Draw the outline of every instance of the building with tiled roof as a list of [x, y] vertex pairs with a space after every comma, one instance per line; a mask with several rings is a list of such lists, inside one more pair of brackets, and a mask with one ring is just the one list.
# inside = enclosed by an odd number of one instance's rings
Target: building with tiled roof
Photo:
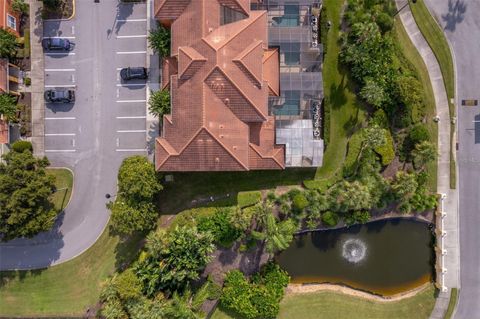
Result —
[[164, 115], [161, 135], [156, 141], [155, 159], [157, 171], [245, 171], [259, 169], [285, 169], [285, 146], [275, 144], [275, 117], [268, 115], [268, 96], [279, 96], [279, 51], [268, 47], [267, 11], [250, 11], [250, 0], [156, 0], [154, 13], [160, 23], [171, 28], [171, 56], [162, 62], [162, 88], [170, 89], [171, 101], [171, 114]]
[[0, 28], [8, 30], [17, 36], [19, 36], [20, 28], [20, 15], [16, 12], [13, 11], [11, 7], [13, 0], [0, 0]]

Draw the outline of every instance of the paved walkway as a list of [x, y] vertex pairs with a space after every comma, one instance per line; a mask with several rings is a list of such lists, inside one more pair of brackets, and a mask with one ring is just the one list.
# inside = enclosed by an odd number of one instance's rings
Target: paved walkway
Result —
[[[438, 276], [442, 276], [438, 280], [442, 287], [442, 292], [437, 300], [436, 306], [432, 314], [431, 318], [442, 318], [447, 308], [450, 294], [450, 288], [455, 287], [459, 287], [459, 252], [458, 229], [458, 191], [450, 189], [450, 132], [451, 128], [450, 121], [448, 101], [444, 83], [439, 64], [435, 56], [418, 27], [411, 12], [410, 7], [406, 6], [399, 15], [408, 35], [420, 54], [427, 68], [429, 75], [435, 99], [437, 116], [439, 117], [438, 128], [438, 150], [439, 154], [438, 161], [437, 189], [438, 193], [443, 195], [441, 206], [442, 217], [437, 225], [440, 234], [437, 238], [440, 251], [437, 256], [441, 258], [440, 263], [442, 270]], [[406, 4], [406, 0], [396, 0], [397, 8], [400, 8]]]
[[35, 155], [40, 156], [44, 156], [44, 123], [45, 105], [43, 96], [44, 88], [44, 60], [43, 49], [41, 43], [43, 35], [43, 23], [42, 14], [43, 2], [39, 1], [30, 1], [30, 19], [31, 41], [31, 70], [30, 74], [32, 81], [31, 89], [32, 113], [32, 142]]
[[[147, 141], [147, 150], [149, 159], [153, 162], [155, 150], [155, 141], [159, 134], [159, 123], [161, 120], [150, 113], [148, 101], [151, 93], [160, 90], [160, 60], [159, 55], [152, 50], [148, 44], [147, 46], [147, 67], [149, 70], [149, 79], [147, 80], [146, 101], [147, 99], [146, 108], [146, 119]], [[147, 32], [157, 29], [157, 22], [154, 15], [154, 0], [147, 0]]]

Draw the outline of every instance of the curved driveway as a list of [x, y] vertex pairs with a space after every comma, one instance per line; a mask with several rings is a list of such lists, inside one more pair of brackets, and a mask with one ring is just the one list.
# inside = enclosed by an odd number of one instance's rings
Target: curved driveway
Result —
[[123, 158], [136, 154], [146, 154], [145, 93], [145, 83], [126, 86], [120, 82], [118, 76], [119, 68], [127, 66], [146, 66], [146, 4], [122, 5], [116, 0], [102, 0], [97, 3], [93, 1], [77, 0], [76, 17], [69, 21], [44, 21], [44, 38], [57, 36], [68, 37], [77, 44], [70, 55], [45, 55], [45, 88], [59, 86], [76, 86], [77, 102], [72, 106], [45, 106], [45, 152], [53, 166], [69, 166], [75, 173], [73, 197], [65, 212], [60, 216], [54, 229], [47, 233], [43, 233], [32, 239], [17, 239], [0, 245], [0, 270], [41, 268], [67, 261], [77, 256], [94, 244], [108, 223], [109, 215], [106, 205], [105, 193], [115, 194], [117, 170]]
[[480, 0], [474, 0], [464, 1], [460, 0], [425, 0], [429, 8], [442, 26], [447, 37], [453, 48], [455, 58], [457, 82], [458, 128], [458, 137], [459, 147], [457, 155], [457, 160], [459, 168], [459, 203], [460, 273], [460, 288], [459, 301], [455, 318], [468, 319], [476, 319], [480, 317], [480, 182], [480, 106], [462, 106], [461, 101], [465, 99], [480, 99]]

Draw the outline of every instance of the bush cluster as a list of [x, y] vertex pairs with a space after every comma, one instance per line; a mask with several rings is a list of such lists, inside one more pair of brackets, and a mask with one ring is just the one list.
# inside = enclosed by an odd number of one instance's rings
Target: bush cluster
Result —
[[229, 271], [226, 276], [222, 295], [220, 299], [221, 306], [236, 313], [241, 316], [248, 319], [262, 318], [267, 319], [277, 317], [279, 312], [279, 303], [283, 297], [285, 288], [289, 282], [289, 275], [276, 264], [270, 263], [265, 265], [261, 272], [254, 275], [250, 281], [238, 270]]

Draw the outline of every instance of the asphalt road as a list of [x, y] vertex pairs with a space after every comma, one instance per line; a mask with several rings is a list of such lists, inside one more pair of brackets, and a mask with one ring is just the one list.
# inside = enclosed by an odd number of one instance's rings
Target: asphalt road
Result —
[[469, 319], [480, 319], [480, 166], [480, 106], [462, 106], [461, 101], [467, 99], [480, 99], [480, 1], [476, 0], [465, 1], [439, 0], [426, 0], [427, 5], [442, 26], [447, 37], [453, 48], [455, 59], [457, 79], [458, 133], [459, 148], [457, 154], [457, 159], [459, 171], [459, 208], [460, 254], [460, 278], [461, 286], [458, 307], [454, 318]]
[[71, 168], [75, 173], [73, 198], [51, 232], [43, 233], [32, 239], [18, 239], [0, 245], [0, 270], [41, 268], [60, 263], [77, 256], [94, 244], [105, 228], [109, 218], [106, 194], [116, 195], [116, 178], [118, 169], [123, 158], [136, 154], [146, 155], [146, 81], [121, 82], [119, 75], [120, 69], [127, 66], [146, 66], [147, 30], [147, 8], [145, 3], [135, 4], [121, 4], [116, 0], [102, 0], [98, 3], [82, 0], [76, 2], [76, 17], [69, 21], [44, 21], [44, 37], [66, 37], [76, 45], [68, 54], [45, 54], [45, 88], [72, 88], [76, 90], [76, 103], [60, 105], [46, 104], [45, 115], [45, 152], [53, 166]]

